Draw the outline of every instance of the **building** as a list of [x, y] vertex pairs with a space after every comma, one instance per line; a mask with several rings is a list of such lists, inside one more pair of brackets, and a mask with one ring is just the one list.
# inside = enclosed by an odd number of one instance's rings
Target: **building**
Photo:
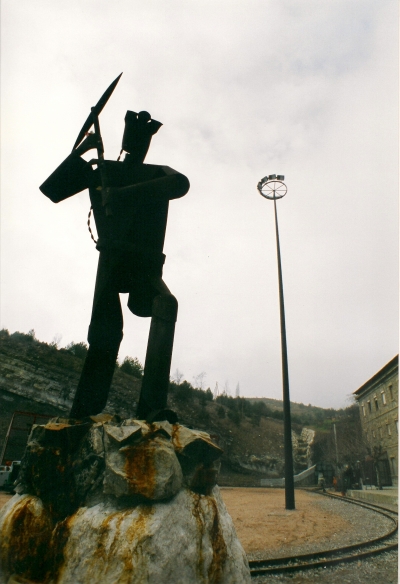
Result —
[[353, 393], [359, 405], [364, 440], [371, 453], [379, 458], [379, 467], [381, 476], [384, 477], [384, 485], [398, 485], [398, 354], [371, 378]]

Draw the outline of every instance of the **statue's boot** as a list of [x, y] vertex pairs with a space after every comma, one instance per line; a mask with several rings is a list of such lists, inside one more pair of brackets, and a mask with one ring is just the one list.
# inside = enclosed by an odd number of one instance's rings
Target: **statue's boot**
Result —
[[70, 415], [71, 418], [78, 419], [91, 415], [99, 414], [106, 405], [109, 391], [114, 373], [118, 351], [100, 349], [90, 346], [88, 351], [75, 396]]
[[137, 410], [137, 418], [150, 420], [161, 419], [169, 419], [173, 413], [166, 409], [168, 392], [174, 335], [178, 304], [176, 298], [171, 294], [157, 295], [153, 303], [152, 318], [149, 336], [143, 377], [140, 398]]

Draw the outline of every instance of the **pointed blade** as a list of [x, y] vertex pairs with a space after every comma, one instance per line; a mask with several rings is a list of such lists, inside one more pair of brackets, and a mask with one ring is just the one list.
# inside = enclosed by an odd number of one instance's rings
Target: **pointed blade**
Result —
[[107, 89], [103, 94], [98, 102], [89, 115], [81, 129], [72, 150], [74, 150], [80, 143], [93, 124], [93, 113], [98, 116], [101, 112], [114, 90], [119, 80], [122, 75], [122, 72], [110, 85]]

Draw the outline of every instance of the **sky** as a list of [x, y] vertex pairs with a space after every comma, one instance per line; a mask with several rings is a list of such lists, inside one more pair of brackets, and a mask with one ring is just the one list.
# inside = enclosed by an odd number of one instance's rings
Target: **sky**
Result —
[[[98, 255], [85, 224], [90, 205], [87, 191], [55, 205], [39, 191], [39, 186], [70, 152], [84, 120], [113, 79], [124, 72], [100, 119], [106, 158], [115, 160], [119, 154], [126, 110], [146, 110], [163, 125], [154, 137], [145, 162], [170, 166], [189, 177], [191, 188], [185, 197], [171, 202], [166, 236], [164, 280], [180, 302], [171, 373], [180, 372], [187, 381], [233, 395], [282, 399], [279, 306], [273, 203], [259, 195], [256, 185], [264, 175], [284, 174], [288, 194], [277, 203], [282, 257], [291, 400], [334, 409], [349, 406], [351, 394], [398, 353], [398, 4], [396, 0], [193, 0], [118, 0], [114, 2], [103, 0], [1, 0], [1, 328], [24, 332], [34, 329], [38, 339], [63, 345], [87, 340]], [[128, 355], [144, 362], [150, 321], [129, 313], [126, 295], [121, 295], [124, 314], [124, 334], [119, 360]]]

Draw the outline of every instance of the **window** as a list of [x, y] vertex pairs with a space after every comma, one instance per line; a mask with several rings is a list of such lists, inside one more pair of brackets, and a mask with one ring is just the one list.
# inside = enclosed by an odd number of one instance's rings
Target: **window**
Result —
[[387, 423], [387, 433], [390, 437], [391, 435], [391, 430], [390, 425], [391, 424]]
[[373, 438], [377, 437], [376, 436], [375, 430], [373, 430], [372, 433]]
[[393, 389], [392, 385], [389, 385], [389, 386], [388, 390], [389, 388], [390, 398], [392, 402], [394, 399], [393, 393]]
[[375, 396], [374, 397], [375, 408], [377, 412], [379, 410], [379, 406], [377, 397]]
[[369, 399], [367, 403], [368, 405], [368, 409], [371, 414], [372, 410], [372, 409], [370, 400]]
[[386, 403], [386, 398], [385, 393], [386, 392], [382, 391], [381, 392], [382, 401], [383, 405], [386, 405], [387, 401]]
[[398, 434], [398, 420], [395, 420], [396, 433], [397, 432]]
[[392, 470], [392, 473], [395, 477], [397, 474], [397, 470], [396, 459], [393, 457], [390, 458]]
[[364, 418], [366, 416], [366, 412], [364, 404], [362, 404], [362, 410]]
[[382, 438], [383, 436], [382, 427], [379, 427], [379, 437]]

